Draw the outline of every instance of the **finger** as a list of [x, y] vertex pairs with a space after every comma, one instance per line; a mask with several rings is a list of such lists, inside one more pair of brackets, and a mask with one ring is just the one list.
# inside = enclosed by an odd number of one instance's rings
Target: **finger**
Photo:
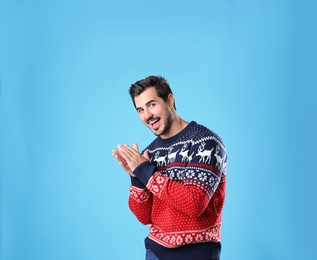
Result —
[[128, 159], [130, 158], [129, 152], [127, 148], [126, 147], [119, 144], [118, 146], [119, 152], [122, 157], [127, 160]]
[[127, 162], [121, 161], [119, 163], [124, 170], [128, 173], [130, 174], [132, 172], [130, 168], [126, 163]]
[[131, 175], [132, 173], [131, 169], [126, 160], [125, 160], [119, 153], [115, 155], [115, 157], [120, 165], [127, 173]]
[[127, 145], [125, 145], [125, 147], [129, 153], [129, 154], [135, 158], [139, 157], [140, 155], [141, 157], [137, 143], [134, 142], [132, 146], [133, 147], [131, 147]]
[[137, 151], [138, 153], [139, 151], [138, 146], [136, 142], [134, 142], [133, 145], [133, 149]]
[[148, 160], [150, 160], [149, 154], [149, 150], [147, 149], [146, 149], [143, 154], [144, 157]]
[[120, 153], [122, 153], [122, 154], [126, 160], [131, 160], [136, 158], [141, 155], [140, 154], [140, 153], [133, 148], [132, 148], [129, 146], [125, 144], [124, 146], [120, 145], [118, 146], [119, 148]]
[[119, 154], [115, 154], [114, 156], [120, 164], [127, 165], [127, 163], [125, 159]]
[[129, 168], [128, 164], [126, 160], [122, 154], [119, 152], [121, 151], [113, 150], [113, 155], [123, 167], [128, 168]]
[[117, 150], [112, 150], [112, 155], [115, 157], [119, 155], [119, 151]]
[[120, 165], [123, 169], [124, 170], [131, 176], [133, 177], [137, 177], [133, 174], [133, 172], [127, 162], [123, 157], [121, 153], [119, 152], [121, 151], [116, 150], [112, 150], [112, 154], [117, 160]]

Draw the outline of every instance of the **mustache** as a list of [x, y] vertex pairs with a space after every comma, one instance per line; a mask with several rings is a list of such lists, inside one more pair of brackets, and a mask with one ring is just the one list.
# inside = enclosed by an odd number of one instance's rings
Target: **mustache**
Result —
[[147, 124], [150, 124], [151, 121], [154, 121], [159, 119], [159, 117], [150, 117], [150, 118], [146, 120]]

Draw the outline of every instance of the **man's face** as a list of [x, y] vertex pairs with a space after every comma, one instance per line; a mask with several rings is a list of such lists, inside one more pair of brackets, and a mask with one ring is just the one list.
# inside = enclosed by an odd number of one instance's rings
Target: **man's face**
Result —
[[171, 100], [172, 96], [170, 96], [166, 104], [163, 99], [158, 96], [154, 87], [150, 87], [144, 91], [138, 96], [134, 98], [136, 109], [143, 123], [151, 129], [155, 135], [160, 136], [164, 139], [164, 136], [168, 137], [168, 133], [170, 130], [172, 123], [174, 117], [169, 104]]

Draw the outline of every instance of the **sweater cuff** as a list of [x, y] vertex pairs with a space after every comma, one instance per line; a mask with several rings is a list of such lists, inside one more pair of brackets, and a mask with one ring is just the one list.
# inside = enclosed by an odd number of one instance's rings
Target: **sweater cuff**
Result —
[[156, 166], [153, 165], [148, 161], [141, 163], [133, 172], [134, 175], [146, 186], [149, 180], [156, 171]]
[[131, 177], [131, 185], [141, 189], [144, 189], [145, 187], [145, 185], [136, 177], [129, 176]]

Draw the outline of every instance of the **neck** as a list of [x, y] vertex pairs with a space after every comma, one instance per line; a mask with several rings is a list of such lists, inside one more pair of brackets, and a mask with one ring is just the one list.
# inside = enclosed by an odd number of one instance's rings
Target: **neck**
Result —
[[188, 122], [179, 117], [177, 118], [179, 131], [178, 132], [182, 131], [188, 124]]
[[174, 136], [183, 130], [188, 124], [188, 122], [184, 120], [177, 115], [175, 115], [175, 117], [173, 121], [170, 129], [167, 133], [160, 136], [162, 139], [166, 139]]

